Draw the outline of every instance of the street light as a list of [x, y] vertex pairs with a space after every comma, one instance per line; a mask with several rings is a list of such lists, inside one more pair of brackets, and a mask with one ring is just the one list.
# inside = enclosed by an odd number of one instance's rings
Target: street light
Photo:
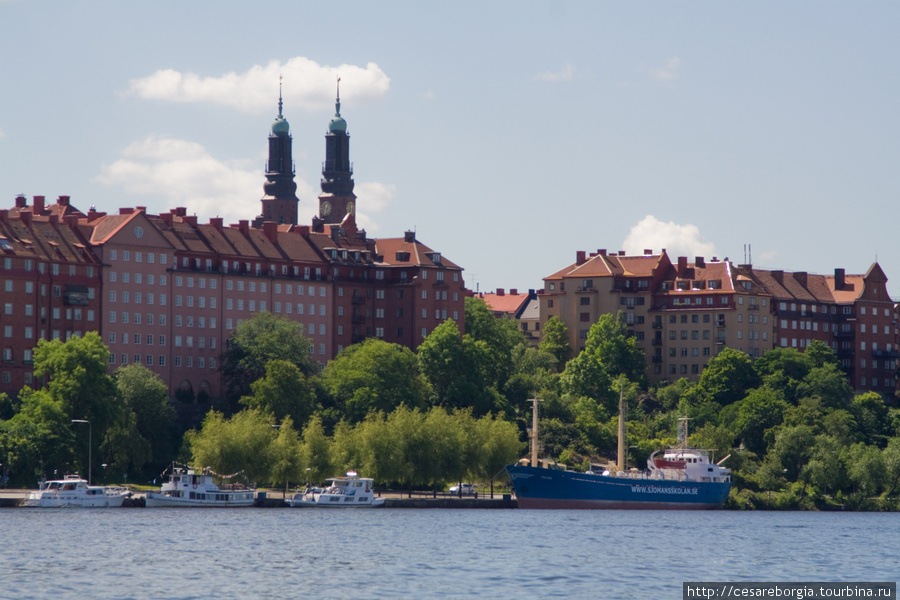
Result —
[[92, 426], [90, 421], [82, 419], [74, 419], [70, 421], [73, 423], [87, 423], [89, 426], [89, 463], [88, 461], [89, 470], [88, 485], [91, 485], [91, 478], [92, 470], [91, 472], [92, 449]]

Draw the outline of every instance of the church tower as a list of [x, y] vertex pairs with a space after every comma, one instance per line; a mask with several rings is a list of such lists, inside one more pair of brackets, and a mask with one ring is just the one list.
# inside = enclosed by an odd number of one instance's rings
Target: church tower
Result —
[[254, 221], [255, 225], [263, 221], [272, 221], [282, 224], [297, 224], [299, 200], [296, 195], [297, 184], [294, 180], [294, 167], [292, 157], [292, 141], [289, 124], [282, 116], [282, 103], [281, 84], [279, 84], [278, 114], [272, 125], [269, 139], [269, 156], [266, 169], [266, 181], [264, 185], [264, 195], [261, 201], [263, 213]]
[[353, 191], [354, 186], [352, 166], [349, 160], [349, 136], [346, 122], [340, 115], [339, 78], [338, 78], [335, 115], [329, 124], [329, 129], [326, 135], [326, 159], [323, 165], [321, 184], [322, 192], [319, 196], [319, 218], [326, 223], [341, 223], [347, 215], [355, 215], [355, 205], [356, 197]]

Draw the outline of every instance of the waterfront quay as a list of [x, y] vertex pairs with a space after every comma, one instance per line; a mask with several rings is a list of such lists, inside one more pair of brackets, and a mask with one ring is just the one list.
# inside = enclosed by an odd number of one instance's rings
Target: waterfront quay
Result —
[[[387, 492], [380, 495], [386, 499], [382, 508], [443, 508], [466, 509], [502, 509], [517, 508], [517, 501], [508, 494], [495, 494], [493, 499], [485, 495], [460, 497], [445, 493], [435, 494], [431, 493], [415, 492], [411, 495], [406, 492]], [[261, 508], [282, 508], [289, 507], [290, 493], [285, 497], [278, 491], [264, 491], [256, 493], [255, 506]], [[0, 490], [0, 508], [17, 508], [32, 490], [22, 489], [12, 489], [10, 490]], [[135, 492], [131, 498], [127, 500], [123, 507], [144, 507], [144, 492]]]

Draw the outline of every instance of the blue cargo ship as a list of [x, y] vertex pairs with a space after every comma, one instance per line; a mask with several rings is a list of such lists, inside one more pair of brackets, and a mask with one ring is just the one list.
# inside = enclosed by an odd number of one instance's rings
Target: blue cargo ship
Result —
[[624, 416], [624, 402], [620, 399], [618, 465], [614, 474], [608, 471], [584, 473], [557, 468], [541, 468], [537, 455], [537, 399], [534, 403], [532, 434], [532, 458], [506, 467], [520, 508], [547, 509], [719, 509], [728, 497], [731, 486], [731, 470], [721, 465], [730, 455], [715, 463], [711, 462], [706, 451], [686, 447], [687, 439], [687, 417], [679, 418], [678, 447], [668, 449], [659, 457], [660, 450], [655, 452], [647, 459], [647, 470], [625, 469], [624, 454], [625, 429]]
[[704, 452], [691, 449], [669, 449], [661, 460], [655, 454], [648, 460], [648, 470], [642, 472], [596, 473], [590, 472], [584, 473], [554, 468], [544, 468], [521, 465], [511, 465], [507, 467], [520, 508], [551, 509], [719, 509], [727, 498], [731, 487], [730, 470], [710, 462]]

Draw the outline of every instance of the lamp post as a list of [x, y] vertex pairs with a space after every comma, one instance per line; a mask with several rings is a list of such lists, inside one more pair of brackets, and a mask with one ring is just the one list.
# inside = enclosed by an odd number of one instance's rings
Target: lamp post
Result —
[[89, 470], [88, 484], [91, 485], [91, 477], [92, 473], [91, 469], [92, 451], [92, 426], [90, 421], [82, 419], [74, 419], [70, 421], [73, 423], [87, 423], [89, 426], [89, 460], [88, 464]]

